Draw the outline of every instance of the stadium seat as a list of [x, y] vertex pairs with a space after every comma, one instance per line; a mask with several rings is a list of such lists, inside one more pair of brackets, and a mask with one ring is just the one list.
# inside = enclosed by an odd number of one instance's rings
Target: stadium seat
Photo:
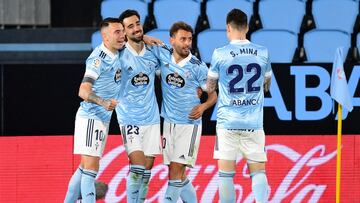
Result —
[[197, 44], [199, 51], [202, 62], [203, 61], [206, 63], [210, 63], [213, 52], [215, 49], [223, 46], [227, 44], [228, 42], [226, 31], [227, 30], [210, 30], [208, 29], [198, 34], [198, 40]]
[[267, 47], [268, 49], [271, 62], [280, 63], [291, 63], [293, 58], [294, 53], [297, 46], [297, 36], [295, 33], [285, 30], [268, 30], [262, 29], [252, 33], [251, 38], [251, 42]]
[[107, 1], [102, 1], [101, 6], [101, 15], [103, 19], [104, 19], [108, 17], [119, 17], [120, 14], [124, 11], [128, 9], [132, 9], [138, 11], [138, 12], [140, 16], [140, 21], [143, 25], [144, 23], [145, 17], [147, 16], [148, 12], [148, 5], [146, 2], [138, 0], [105, 0]]
[[208, 0], [206, 7], [207, 17], [208, 17], [210, 29], [225, 29], [226, 27], [226, 17], [228, 12], [234, 8], [236, 8], [240, 9], [247, 14], [248, 18], [248, 22], [253, 13], [253, 3], [249, 1], [245, 0]]
[[94, 49], [99, 45], [102, 43], [102, 39], [100, 31], [97, 31], [93, 33], [91, 37], [91, 43], [92, 49]]
[[161, 40], [166, 44], [170, 44], [169, 39], [170, 37], [169, 30], [153, 29], [155, 30], [151, 30], [145, 34], [153, 37], [155, 37]]
[[[333, 62], [335, 52], [336, 48], [341, 46], [344, 47], [344, 51], [347, 52], [350, 46], [350, 35], [345, 32], [337, 30], [320, 30], [316, 29], [305, 33], [304, 38], [304, 46], [307, 58], [307, 62], [322, 62], [329, 63]], [[344, 53], [344, 57], [347, 55]]]
[[315, 24], [317, 29], [331, 29], [342, 30], [348, 33], [352, 33], [356, 18], [359, 8], [359, 2], [351, 0], [313, 0], [312, 11], [314, 18]]
[[191, 0], [176, 0], [178, 1], [172, 0], [158, 0], [154, 2], [154, 14], [158, 29], [170, 29], [172, 24], [178, 21], [183, 21], [191, 25], [194, 30], [200, 13], [200, 2], [195, 1]]
[[299, 33], [303, 17], [304, 17], [306, 9], [306, 4], [304, 1], [296, 0], [261, 0], [259, 3], [259, 13], [264, 30], [265, 29], [282, 29], [291, 31], [295, 33]]

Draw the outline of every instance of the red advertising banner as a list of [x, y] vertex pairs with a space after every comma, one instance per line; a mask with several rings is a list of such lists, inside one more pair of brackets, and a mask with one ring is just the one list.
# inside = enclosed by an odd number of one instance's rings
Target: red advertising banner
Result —
[[[73, 136], [17, 136], [15, 137], [0, 137], [0, 202], [63, 202], [69, 179], [79, 163], [79, 156], [72, 156]], [[323, 135], [303, 136], [292, 136], [266, 136], [266, 148], [268, 156], [267, 173], [270, 187], [269, 202], [273, 203], [284, 202], [320, 202], [324, 203], [335, 202], [336, 136]], [[126, 202], [125, 186], [126, 182], [126, 175], [129, 169], [125, 150], [121, 142], [121, 136], [113, 135], [108, 138], [108, 143], [101, 161], [101, 166], [97, 179], [106, 182], [109, 186], [109, 190], [105, 199], [98, 202]], [[196, 189], [199, 202], [218, 202], [217, 181], [217, 163], [212, 158], [215, 136], [203, 136], [196, 167], [188, 170], [188, 175]], [[360, 136], [356, 135], [343, 135], [342, 152], [341, 202], [352, 203], [360, 202], [360, 147]], [[168, 171], [167, 167], [161, 164], [160, 156], [154, 165], [147, 202], [161, 202], [167, 186], [167, 179]], [[235, 177], [237, 196], [237, 202], [252, 203], [254, 199], [251, 192], [251, 182], [244, 159], [238, 159], [237, 164], [237, 173]]]

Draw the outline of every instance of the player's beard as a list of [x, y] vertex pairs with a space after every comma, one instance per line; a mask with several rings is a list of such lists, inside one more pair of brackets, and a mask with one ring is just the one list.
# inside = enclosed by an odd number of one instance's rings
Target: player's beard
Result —
[[133, 36], [131, 38], [129, 37], [130, 40], [135, 42], [136, 43], [141, 43], [139, 42], [143, 41], [143, 34], [142, 31], [140, 36], [134, 36], [137, 34], [133, 34]]
[[186, 48], [176, 47], [176, 48], [174, 47], [176, 52], [178, 52], [176, 53], [182, 57], [182, 58], [186, 58], [190, 53], [190, 49], [188, 48], [184, 49]]

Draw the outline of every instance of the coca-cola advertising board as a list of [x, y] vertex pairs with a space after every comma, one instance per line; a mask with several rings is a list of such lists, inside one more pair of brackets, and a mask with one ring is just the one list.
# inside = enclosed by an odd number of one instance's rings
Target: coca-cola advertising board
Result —
[[[68, 182], [73, 172], [77, 168], [79, 161], [79, 156], [72, 155], [73, 136], [13, 136], [11, 137], [0, 137], [0, 202], [62, 202], [66, 192]], [[270, 190], [269, 195], [269, 202], [273, 203], [284, 202], [319, 202], [326, 203], [335, 202], [336, 147], [336, 135], [295, 136], [289, 135], [272, 136], [266, 138], [266, 148], [269, 160], [266, 167]], [[113, 135], [108, 138], [108, 142], [101, 161], [101, 166], [97, 178], [100, 181], [106, 182], [110, 187], [105, 199], [97, 202], [126, 202], [126, 194], [125, 190], [126, 178], [129, 169], [127, 157], [119, 135]], [[215, 136], [202, 136], [197, 163], [195, 167], [187, 171], [188, 175], [196, 189], [199, 202], [218, 202], [219, 198], [217, 187], [217, 166], [216, 161], [212, 159]], [[341, 202], [356, 203], [360, 201], [360, 136], [356, 135], [345, 135], [342, 141]], [[153, 168], [147, 202], [162, 202], [163, 196], [167, 186], [168, 168], [161, 163], [161, 157], [158, 157]], [[251, 192], [251, 182], [244, 159], [238, 159], [237, 164], [237, 173], [235, 177], [235, 186], [237, 194], [237, 202], [252, 203], [254, 198]]]

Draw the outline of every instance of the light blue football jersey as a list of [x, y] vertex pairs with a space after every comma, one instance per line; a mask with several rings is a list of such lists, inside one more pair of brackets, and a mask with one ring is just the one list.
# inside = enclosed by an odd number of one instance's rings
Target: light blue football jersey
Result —
[[[120, 53], [114, 54], [111, 52], [102, 44], [100, 46], [96, 47], [86, 61], [86, 70], [84, 76], [89, 77], [95, 80], [92, 89], [94, 93], [104, 99], [109, 99], [111, 98], [116, 99], [120, 89], [121, 69], [118, 58]], [[84, 101], [80, 103], [80, 107], [78, 111], [78, 115], [84, 117], [103, 121], [104, 122], [110, 122], [112, 111], [108, 111], [104, 109], [105, 108], [97, 104]]]
[[201, 104], [197, 94], [197, 88], [200, 87], [205, 90], [208, 69], [205, 63], [203, 63], [194, 56], [190, 54], [188, 57], [176, 64], [174, 57], [172, 55], [172, 50], [166, 46], [158, 47], [158, 53], [161, 64], [161, 70], [160, 68], [162, 95], [163, 99], [161, 109], [161, 115], [167, 122], [179, 124], [201, 124], [201, 118], [196, 120], [192, 120], [188, 118], [191, 111], [196, 105]]
[[270, 77], [272, 72], [269, 58], [268, 51], [265, 47], [252, 43], [247, 40], [235, 40], [223, 47], [216, 49], [213, 54], [208, 76], [214, 78], [218, 78], [219, 95], [218, 97], [217, 128], [234, 129], [263, 129], [263, 116], [264, 94], [263, 85], [265, 76]]
[[159, 69], [159, 61], [145, 44], [144, 49], [139, 54], [127, 43], [124, 49], [120, 53], [119, 58], [122, 70], [121, 87], [118, 99], [120, 103], [117, 105], [116, 110], [117, 117], [119, 124], [146, 125], [160, 124], [159, 109], [154, 90], [155, 71]]

